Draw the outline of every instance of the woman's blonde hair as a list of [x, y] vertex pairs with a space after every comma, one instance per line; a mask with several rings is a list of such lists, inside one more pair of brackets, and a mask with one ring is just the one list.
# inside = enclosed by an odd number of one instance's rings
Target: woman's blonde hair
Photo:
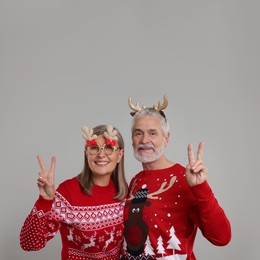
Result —
[[[124, 161], [124, 156], [123, 154], [122, 158], [113, 171], [111, 177], [117, 192], [114, 197], [114, 199], [121, 200], [125, 198], [127, 194], [128, 190], [128, 186], [125, 178]], [[92, 193], [92, 187], [94, 183], [93, 180], [93, 175], [88, 163], [88, 160], [84, 152], [84, 166], [82, 172], [78, 175], [78, 179], [80, 183], [82, 189], [86, 194], [91, 195]], [[105, 134], [103, 133], [107, 131], [107, 125], [99, 125], [94, 128], [93, 129], [93, 134], [100, 135]], [[117, 132], [117, 136], [118, 138], [117, 143], [119, 147], [119, 149], [124, 149], [124, 141], [122, 136], [118, 130], [118, 129], [114, 128]]]

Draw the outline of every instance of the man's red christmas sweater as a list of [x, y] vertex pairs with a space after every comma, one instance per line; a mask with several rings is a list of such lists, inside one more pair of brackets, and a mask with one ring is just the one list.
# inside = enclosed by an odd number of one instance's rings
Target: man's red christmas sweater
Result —
[[132, 180], [129, 187], [130, 193], [127, 200], [125, 210], [125, 234], [124, 255], [122, 259], [185, 259], [192, 260], [196, 259], [193, 251], [194, 241], [198, 227], [205, 238], [215, 245], [222, 246], [227, 244], [231, 238], [231, 231], [230, 224], [224, 212], [218, 203], [207, 181], [191, 188], [188, 184], [185, 175], [185, 168], [178, 164], [176, 164], [169, 168], [161, 170], [145, 170], [136, 175]]

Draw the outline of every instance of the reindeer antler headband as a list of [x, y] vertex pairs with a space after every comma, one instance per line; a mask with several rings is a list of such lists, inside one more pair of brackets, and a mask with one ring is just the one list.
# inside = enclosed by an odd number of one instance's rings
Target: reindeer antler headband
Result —
[[[95, 134], [93, 134], [93, 129], [89, 129], [88, 127], [84, 126], [82, 126], [81, 129], [83, 133], [82, 137], [86, 140], [86, 146], [98, 145], [97, 144], [97, 135]], [[107, 132], [106, 130], [103, 134], [106, 140], [105, 143], [113, 146], [116, 146], [116, 141], [118, 140], [117, 133], [118, 133], [117, 130], [113, 129], [113, 126], [111, 125], [107, 125]]]
[[[168, 99], [166, 95], [164, 96], [164, 100], [162, 104], [159, 101], [158, 104], [155, 104], [151, 107], [148, 108], [154, 108], [156, 110], [166, 119], [166, 117], [163, 111], [162, 110], [166, 108], [168, 105]], [[147, 107], [143, 105], [141, 107], [138, 102], [134, 105], [131, 100], [131, 96], [130, 98], [129, 96], [128, 101], [129, 106], [133, 111], [129, 113], [133, 116], [138, 112], [139, 112], [145, 109]]]

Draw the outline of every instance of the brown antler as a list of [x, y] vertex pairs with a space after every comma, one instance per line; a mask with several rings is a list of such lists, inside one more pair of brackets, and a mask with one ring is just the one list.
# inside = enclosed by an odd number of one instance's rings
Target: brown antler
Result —
[[145, 106], [142, 105], [141, 108], [137, 101], [136, 105], [133, 104], [131, 100], [131, 96], [130, 98], [129, 96], [128, 101], [129, 106], [133, 111], [138, 112], [146, 108], [145, 107]]
[[147, 198], [154, 199], [158, 199], [158, 196], [153, 196], [156, 195], [160, 194], [166, 191], [171, 188], [173, 184], [174, 184], [176, 180], [176, 176], [173, 176], [171, 179], [169, 184], [168, 187], [164, 187], [168, 184], [167, 183], [166, 181], [162, 183], [161, 188], [156, 191], [152, 193], [147, 195]]
[[137, 185], [136, 180], [135, 180], [132, 186], [132, 188], [130, 192], [129, 197], [128, 196], [127, 200], [132, 200], [134, 198], [133, 191], [136, 186]]
[[115, 129], [114, 130], [112, 125], [107, 125], [107, 131], [105, 132], [104, 133], [105, 138], [108, 139], [114, 140], [118, 140], [118, 137], [115, 135], [117, 135], [117, 131]]
[[83, 137], [86, 141], [88, 140], [92, 140], [97, 138], [97, 135], [93, 134], [93, 129], [89, 129], [87, 126], [82, 126], [81, 129], [83, 133]]
[[164, 109], [168, 106], [168, 101], [167, 96], [164, 96], [164, 100], [162, 105], [159, 101], [157, 105], [156, 104], [153, 106], [155, 110], [156, 109], [158, 111], [160, 111]]

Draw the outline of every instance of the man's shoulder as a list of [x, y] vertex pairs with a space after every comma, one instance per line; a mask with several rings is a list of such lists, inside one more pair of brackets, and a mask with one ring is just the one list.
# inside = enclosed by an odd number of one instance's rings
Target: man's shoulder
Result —
[[176, 163], [172, 166], [172, 170], [177, 173], [181, 173], [179, 174], [185, 173], [186, 168], [182, 165], [178, 163]]
[[145, 171], [143, 170], [139, 172], [132, 177], [132, 181], [133, 180], [137, 178], [148, 176], [158, 176], [158, 174], [162, 175], [163, 174], [173, 174], [177, 176], [181, 176], [185, 174], [185, 172], [186, 168], [182, 165], [178, 163], [176, 163], [171, 166], [166, 168], [161, 169], [147, 170]]

